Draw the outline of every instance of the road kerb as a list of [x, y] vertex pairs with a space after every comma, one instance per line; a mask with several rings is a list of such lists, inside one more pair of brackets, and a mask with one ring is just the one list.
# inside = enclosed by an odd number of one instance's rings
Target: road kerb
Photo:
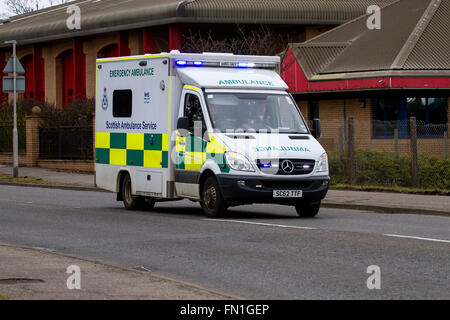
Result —
[[356, 210], [371, 211], [376, 213], [393, 214], [409, 214], [424, 215], [443, 216], [450, 217], [450, 213], [449, 212], [433, 210], [418, 208], [410, 208], [400, 207], [390, 206], [392, 207], [360, 204], [353, 204], [330, 202], [322, 202], [321, 206], [325, 208], [348, 209], [352, 210]]

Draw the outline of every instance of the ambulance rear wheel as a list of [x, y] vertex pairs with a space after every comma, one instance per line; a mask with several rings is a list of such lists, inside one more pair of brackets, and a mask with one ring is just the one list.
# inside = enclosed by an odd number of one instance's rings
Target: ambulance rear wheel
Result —
[[142, 197], [134, 196], [132, 194], [131, 183], [131, 179], [130, 177], [127, 173], [123, 179], [122, 186], [122, 197], [124, 205], [127, 210], [134, 210], [142, 208], [144, 204], [144, 200]]
[[315, 217], [318, 213], [319, 212], [321, 203], [319, 202], [315, 203], [303, 203], [295, 205], [296, 210], [298, 215], [301, 217]]
[[215, 177], [211, 176], [205, 182], [202, 189], [201, 196], [201, 206], [205, 215], [211, 218], [215, 218], [223, 216], [227, 210], [227, 206], [225, 201], [222, 195], [217, 181]]

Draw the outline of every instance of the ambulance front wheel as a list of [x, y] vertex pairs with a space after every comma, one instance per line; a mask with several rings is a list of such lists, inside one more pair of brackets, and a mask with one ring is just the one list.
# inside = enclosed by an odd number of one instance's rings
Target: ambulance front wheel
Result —
[[202, 189], [201, 196], [201, 206], [205, 215], [211, 218], [215, 218], [220, 217], [224, 215], [227, 209], [227, 205], [222, 195], [217, 181], [215, 177], [211, 176], [205, 182]]
[[144, 197], [134, 196], [132, 194], [131, 183], [131, 179], [129, 175], [130, 174], [126, 174], [122, 182], [122, 198], [124, 205], [127, 210], [133, 210], [146, 208], [148, 204], [151, 208], [154, 206], [154, 201], [145, 201]]
[[321, 202], [319, 201], [320, 202], [312, 203], [302, 203], [295, 205], [296, 210], [298, 215], [301, 217], [309, 217], [311, 218], [316, 216], [320, 210]]

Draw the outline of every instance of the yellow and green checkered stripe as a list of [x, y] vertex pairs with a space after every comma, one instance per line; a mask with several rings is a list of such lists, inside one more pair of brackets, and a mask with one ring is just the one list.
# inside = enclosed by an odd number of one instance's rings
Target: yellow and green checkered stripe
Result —
[[95, 162], [101, 164], [105, 164], [127, 166], [133, 166], [157, 168], [167, 168], [169, 159], [168, 150], [169, 143], [167, 134], [131, 133], [96, 132], [95, 141]]
[[198, 137], [189, 136], [187, 137], [177, 137], [176, 144], [176, 161], [175, 165], [177, 170], [185, 170], [198, 171], [206, 160], [209, 159], [216, 161], [222, 173], [228, 173], [230, 169], [226, 162], [224, 154], [227, 149], [219, 143], [213, 136], [210, 136], [210, 143]]

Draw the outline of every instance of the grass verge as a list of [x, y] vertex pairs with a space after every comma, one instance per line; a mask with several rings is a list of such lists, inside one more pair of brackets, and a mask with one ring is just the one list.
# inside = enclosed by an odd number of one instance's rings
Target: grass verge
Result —
[[56, 181], [54, 181], [44, 180], [40, 178], [25, 177], [13, 178], [13, 176], [12, 175], [0, 174], [0, 182], [10, 182], [21, 183], [40, 184], [44, 184], [51, 185], [55, 184], [58, 185], [73, 186], [73, 184]]
[[339, 190], [363, 191], [372, 191], [383, 192], [402, 193], [412, 194], [435, 195], [439, 195], [450, 196], [450, 190], [444, 189], [428, 189], [420, 188], [398, 187], [393, 187], [373, 186], [367, 185], [359, 186], [344, 184], [335, 184], [330, 186], [330, 189]]

